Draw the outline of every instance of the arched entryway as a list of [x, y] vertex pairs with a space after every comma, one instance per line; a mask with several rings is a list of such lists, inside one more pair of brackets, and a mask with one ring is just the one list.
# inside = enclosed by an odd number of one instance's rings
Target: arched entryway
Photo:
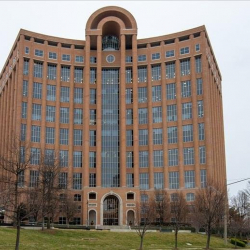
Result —
[[89, 225], [96, 225], [96, 211], [94, 210], [90, 210], [89, 213]]
[[119, 225], [119, 201], [117, 197], [113, 195], [109, 195], [104, 199], [103, 206], [103, 225]]
[[135, 225], [134, 224], [134, 218], [135, 220], [134, 216], [135, 218], [134, 211], [133, 210], [129, 210], [127, 213], [127, 224], [131, 226]]

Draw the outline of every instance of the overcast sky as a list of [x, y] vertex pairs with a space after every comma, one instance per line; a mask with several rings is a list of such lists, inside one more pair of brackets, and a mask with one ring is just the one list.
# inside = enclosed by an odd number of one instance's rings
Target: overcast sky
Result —
[[[144, 38], [170, 34], [202, 25], [206, 25], [210, 39], [222, 76], [224, 115], [226, 149], [227, 175], [228, 183], [250, 177], [250, 132], [250, 107], [249, 103], [250, 87], [250, 43], [250, 2], [230, 1], [116, 1], [41, 1], [37, 2], [29, 1], [20, 1], [14, 2], [0, 1], [0, 72], [3, 66], [20, 28], [44, 34], [66, 38], [85, 40], [85, 25], [90, 15], [100, 7], [115, 5], [127, 9], [135, 17], [138, 27], [138, 38]], [[246, 188], [247, 181], [230, 186], [230, 195], [235, 195], [238, 190]]]

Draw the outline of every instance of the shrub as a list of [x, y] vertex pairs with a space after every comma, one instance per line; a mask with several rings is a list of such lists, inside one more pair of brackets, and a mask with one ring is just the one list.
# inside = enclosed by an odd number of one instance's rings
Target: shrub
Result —
[[241, 247], [245, 247], [246, 245], [244, 242], [239, 240], [235, 238], [231, 238], [231, 239], [230, 243], [234, 245], [236, 244], [236, 245]]

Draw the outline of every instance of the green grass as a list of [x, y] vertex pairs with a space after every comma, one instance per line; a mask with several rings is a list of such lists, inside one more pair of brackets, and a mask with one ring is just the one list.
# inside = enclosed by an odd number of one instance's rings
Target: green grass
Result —
[[[20, 250], [40, 249], [53, 250], [80, 249], [119, 250], [125, 250], [138, 249], [140, 241], [139, 236], [135, 233], [124, 233], [104, 231], [67, 230], [56, 229], [47, 231], [22, 229], [21, 231]], [[174, 245], [174, 234], [170, 233], [160, 233], [149, 233], [145, 236], [144, 243], [144, 249], [171, 249]], [[200, 249], [204, 248], [206, 243], [206, 235], [188, 234], [179, 234], [179, 249], [195, 248]], [[16, 230], [11, 228], [0, 228], [0, 249], [8, 250], [9, 249], [14, 249], [15, 244]], [[211, 248], [214, 249], [225, 248], [224, 244], [222, 239], [214, 237], [211, 238]], [[228, 244], [227, 249], [234, 246]], [[190, 242], [192, 246], [185, 245]]]

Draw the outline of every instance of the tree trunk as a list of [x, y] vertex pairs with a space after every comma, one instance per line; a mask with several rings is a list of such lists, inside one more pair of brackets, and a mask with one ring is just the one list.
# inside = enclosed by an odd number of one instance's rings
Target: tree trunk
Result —
[[142, 237], [141, 235], [140, 246], [139, 250], [142, 250], [143, 248], [143, 235]]
[[210, 243], [210, 239], [211, 235], [210, 228], [207, 233], [207, 238], [206, 249], [209, 249]]
[[177, 249], [177, 241], [178, 237], [177, 239], [178, 235], [178, 229], [176, 227], [175, 232], [175, 249]]
[[47, 229], [51, 229], [50, 220], [50, 214], [48, 217], [47, 225]]
[[42, 218], [42, 230], [44, 230], [44, 215]]
[[[17, 218], [17, 228], [16, 243], [15, 250], [19, 250], [20, 235], [20, 218]], [[19, 217], [19, 212], [18, 215]]]

